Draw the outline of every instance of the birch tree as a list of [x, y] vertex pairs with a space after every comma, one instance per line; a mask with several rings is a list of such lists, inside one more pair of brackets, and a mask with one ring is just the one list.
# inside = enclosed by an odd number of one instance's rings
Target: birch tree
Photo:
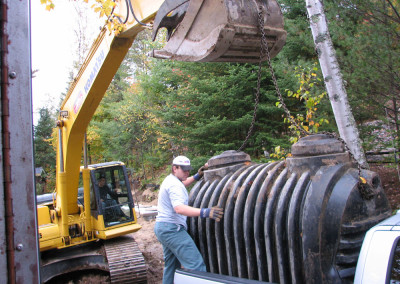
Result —
[[346, 91], [338, 62], [337, 63], [336, 55], [329, 32], [327, 21], [324, 12], [322, 0], [306, 0], [306, 4], [312, 33], [315, 45], [329, 98], [333, 111], [340, 136], [346, 143], [357, 162], [364, 168], [368, 168], [368, 166], [362, 146], [355, 120], [350, 107]]

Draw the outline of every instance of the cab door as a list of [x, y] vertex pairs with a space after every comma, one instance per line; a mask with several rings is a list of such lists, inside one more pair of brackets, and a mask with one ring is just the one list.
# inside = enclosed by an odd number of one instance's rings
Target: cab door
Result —
[[125, 166], [121, 165], [98, 168], [91, 172], [92, 185], [96, 201], [96, 207], [97, 215], [103, 216], [105, 227], [113, 226], [115, 225], [134, 221], [134, 216], [133, 212], [134, 208], [133, 200], [126, 171]]

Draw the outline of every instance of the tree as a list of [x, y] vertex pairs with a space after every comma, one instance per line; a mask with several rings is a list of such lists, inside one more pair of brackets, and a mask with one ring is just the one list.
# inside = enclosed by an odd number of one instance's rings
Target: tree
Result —
[[[298, 78], [299, 87], [296, 92], [287, 89], [287, 93], [288, 97], [296, 99], [301, 102], [304, 102], [296, 116], [290, 115], [290, 118], [285, 118], [285, 122], [289, 123], [289, 128], [295, 135], [290, 138], [291, 143], [296, 143], [303, 133], [302, 129], [308, 133], [319, 133], [319, 128], [329, 123], [324, 112], [319, 110], [319, 106], [324, 100], [326, 96], [326, 92], [320, 93], [316, 92], [318, 85], [320, 85], [322, 81], [317, 74], [318, 67], [311, 68], [313, 69], [297, 67], [295, 70], [296, 77]], [[282, 108], [282, 102], [278, 102], [277, 105]], [[303, 114], [302, 111], [305, 107], [305, 111]]]
[[48, 175], [52, 176], [55, 170], [56, 160], [56, 154], [55, 149], [52, 144], [52, 134], [55, 123], [55, 120], [50, 109], [44, 107], [40, 109], [40, 117], [37, 126], [34, 127], [34, 131], [35, 167], [42, 167]]
[[40, 109], [40, 117], [37, 126], [34, 127], [34, 132], [35, 154], [35, 166], [39, 167], [48, 168], [55, 166], [55, 153], [54, 149], [51, 144], [52, 134], [53, 129], [55, 125], [55, 121], [54, 116], [50, 113], [52, 111], [44, 107]]
[[142, 170], [145, 176], [148, 168], [152, 172], [156, 168], [164, 164], [166, 160], [159, 135], [155, 127], [158, 122], [156, 118], [151, 112], [152, 104], [143, 93], [140, 87], [136, 82], [139, 75], [146, 76], [151, 67], [150, 59], [145, 55], [150, 51], [151, 47], [158, 44], [158, 42], [153, 43], [150, 39], [150, 32], [146, 30], [139, 34], [136, 40], [119, 68], [96, 113], [89, 128], [89, 141], [91, 157], [98, 161], [109, 160], [122, 160], [131, 167]]
[[[157, 61], [150, 75], [142, 80], [141, 85], [147, 97], [156, 105], [155, 112], [161, 123], [160, 131], [169, 141], [173, 153], [181, 153], [190, 149], [190, 153], [197, 155], [211, 155], [217, 152], [239, 148], [246, 136], [252, 120], [254, 107], [255, 91], [257, 79], [257, 66], [249, 64], [199, 63], [189, 63], [165, 61]], [[273, 148], [279, 140], [286, 145], [283, 133], [287, 132], [281, 119], [282, 111], [275, 107], [276, 98], [274, 89], [269, 75], [263, 72], [259, 109], [253, 134], [251, 137], [246, 151], [256, 156], [260, 154], [262, 147]]]
[[362, 147], [357, 126], [349, 104], [340, 69], [336, 58], [336, 54], [331, 40], [321, 0], [306, 0], [307, 9], [309, 14], [310, 24], [320, 63], [329, 97], [335, 117], [340, 136], [344, 139], [355, 158], [363, 167], [368, 168], [368, 166]]
[[[119, 126], [114, 123], [118, 120], [119, 110], [117, 106], [122, 102], [129, 86], [127, 79], [129, 75], [129, 67], [124, 60], [119, 68], [112, 81], [108, 89], [94, 115], [88, 129], [88, 138], [89, 156], [90, 163], [104, 162], [105, 160], [112, 159], [110, 160], [117, 159], [121, 160], [121, 155], [113, 156], [114, 151], [110, 149], [107, 149], [107, 145], [110, 145], [110, 141], [121, 138], [121, 133], [118, 132]], [[117, 147], [121, 143], [116, 143], [113, 148]], [[123, 160], [130, 157], [125, 155]]]
[[397, 140], [399, 142], [399, 115], [398, 110], [400, 89], [399, 78], [400, 63], [397, 59], [400, 51], [399, 41], [400, 37], [399, 32], [400, 25], [399, 6], [398, 1], [382, 0], [368, 1], [352, 0], [338, 1], [327, 2], [327, 11], [330, 11], [330, 18], [336, 20], [331, 22], [330, 28], [335, 32], [333, 39], [337, 48], [339, 61], [344, 70], [343, 74], [347, 84], [350, 102], [353, 107], [355, 117], [360, 122], [378, 119], [389, 120], [396, 132]]

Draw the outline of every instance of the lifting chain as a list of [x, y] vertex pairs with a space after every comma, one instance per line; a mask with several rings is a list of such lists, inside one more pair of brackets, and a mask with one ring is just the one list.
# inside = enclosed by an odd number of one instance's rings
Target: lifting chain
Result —
[[277, 94], [280, 102], [288, 118], [299, 130], [303, 135], [309, 135], [309, 133], [302, 128], [295, 122], [288, 109], [284, 101], [279, 89], [273, 68], [272, 67], [269, 49], [264, 28], [264, 19], [263, 8], [260, 4], [258, 12], [258, 24], [260, 31], [261, 35], [260, 46], [260, 57], [258, 67], [258, 72], [256, 93], [255, 104], [254, 108], [252, 121], [250, 126], [246, 137], [242, 145], [237, 151], [241, 151], [246, 145], [252, 133], [255, 123], [257, 110], [258, 108], [260, 92], [261, 83], [262, 67], [262, 61], [266, 54], [268, 63], [271, 74], [275, 88]]
[[243, 149], [246, 145], [252, 133], [255, 123], [257, 110], [258, 108], [260, 92], [261, 85], [262, 65], [262, 60], [267, 52], [269, 55], [264, 28], [264, 20], [263, 15], [262, 8], [260, 5], [258, 15], [258, 22], [261, 33], [260, 52], [260, 57], [258, 65], [258, 73], [257, 80], [256, 95], [254, 108], [252, 121], [250, 126], [246, 137], [243, 143], [237, 151], [242, 151]]
[[[253, 114], [253, 118], [246, 137], [242, 145], [237, 151], [241, 151], [246, 145], [252, 133], [254, 126], [256, 118], [256, 114], [259, 102], [261, 82], [262, 64], [262, 60], [266, 54], [267, 57], [268, 65], [276, 92], [278, 96], [278, 99], [287, 117], [290, 121], [300, 132], [302, 136], [306, 136], [311, 134], [300, 126], [294, 119], [286, 105], [284, 101], [278, 85], [274, 70], [271, 63], [271, 59], [267, 41], [264, 29], [264, 20], [263, 9], [260, 4], [258, 14], [258, 23], [261, 35], [260, 48], [260, 58], [258, 68], [257, 88], [256, 91], [255, 105]], [[367, 183], [362, 182], [361, 176], [361, 172], [362, 168], [360, 163], [356, 160], [353, 154], [345, 141], [335, 133], [329, 132], [321, 132], [321, 133], [338, 140], [343, 144], [345, 149], [349, 154], [351, 158], [357, 166], [358, 170], [358, 182], [357, 186], [362, 197], [367, 200], [371, 199], [375, 195], [373, 190], [371, 186]]]

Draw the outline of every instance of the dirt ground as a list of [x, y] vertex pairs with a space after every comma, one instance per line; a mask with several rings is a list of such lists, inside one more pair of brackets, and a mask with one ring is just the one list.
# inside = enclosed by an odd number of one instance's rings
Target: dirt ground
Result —
[[371, 165], [371, 171], [377, 172], [380, 176], [382, 185], [385, 191], [392, 209], [393, 210], [400, 209], [400, 179], [399, 174], [397, 170], [394, 166], [389, 164], [383, 165]]
[[[142, 217], [144, 216], [137, 215], [139, 224], [142, 225], [142, 229], [134, 233], [133, 235], [141, 250], [146, 260], [147, 272], [148, 284], [157, 284], [162, 283], [162, 277], [164, 264], [163, 257], [162, 246], [158, 241], [154, 233], [153, 228], [154, 230], [155, 219], [150, 219]], [[158, 192], [153, 192], [148, 189], [141, 193], [136, 195], [139, 200], [139, 206], [148, 206], [157, 205], [157, 196]]]
[[[140, 225], [142, 225], [142, 229], [134, 234], [135, 239], [138, 243], [140, 248], [143, 253], [146, 260], [148, 271], [148, 284], [157, 284], [162, 283], [163, 259], [162, 248], [153, 231], [155, 220], [156, 219], [146, 220], [141, 216], [137, 218]], [[393, 210], [400, 208], [400, 179], [395, 167], [388, 165], [371, 165], [371, 170], [378, 173], [381, 179], [382, 185], [386, 193]], [[157, 192], [153, 192], [148, 189], [138, 195], [139, 205], [157, 205]]]

